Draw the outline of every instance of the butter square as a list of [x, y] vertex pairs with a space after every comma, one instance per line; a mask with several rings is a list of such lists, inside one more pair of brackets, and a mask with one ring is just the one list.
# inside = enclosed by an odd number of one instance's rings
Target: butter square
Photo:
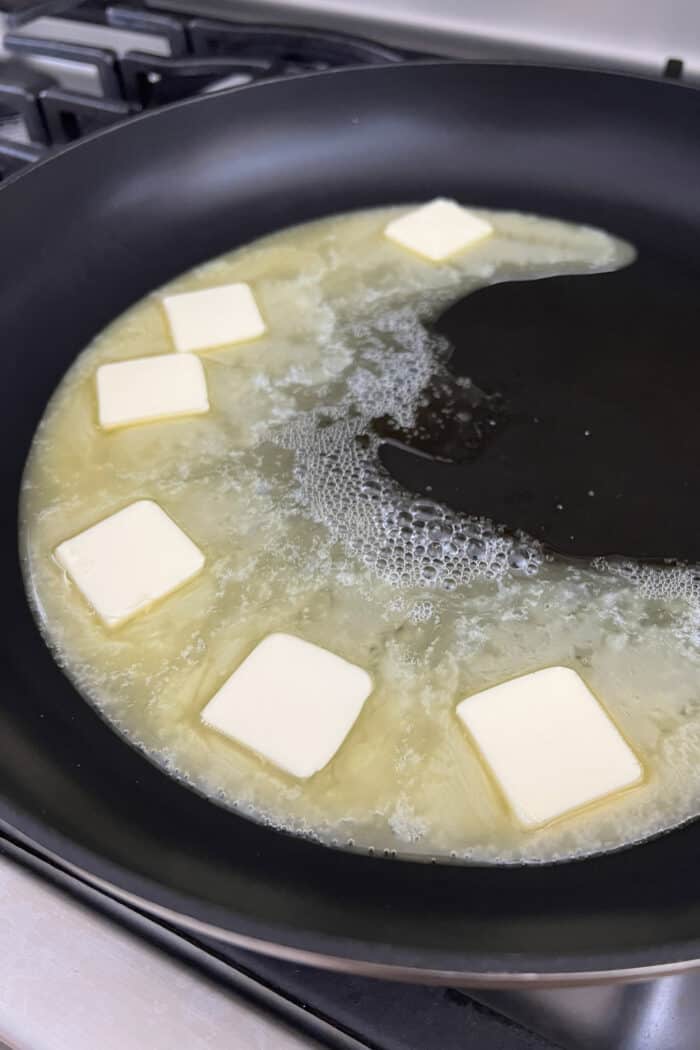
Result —
[[329, 651], [295, 636], [282, 633], [275, 633], [265, 637], [231, 675], [202, 711], [201, 718], [206, 725], [242, 744], [286, 772], [297, 778], [308, 778], [326, 766], [336, 753], [350, 731], [372, 689], [372, 679], [366, 671]]
[[201, 361], [191, 353], [159, 355], [106, 364], [99, 367], [96, 373], [99, 424], [105, 430], [172, 417], [206, 413], [209, 409], [206, 379]]
[[252, 340], [264, 334], [266, 327], [251, 289], [247, 283], [240, 282], [189, 292], [164, 297], [162, 301], [176, 350], [181, 352], [200, 351]]
[[205, 560], [203, 553], [165, 512], [153, 501], [140, 499], [60, 544], [53, 553], [84, 597], [108, 627], [117, 626], [177, 589], [201, 570]]
[[581, 807], [637, 784], [644, 776], [641, 764], [599, 702], [574, 670], [564, 667], [551, 667], [502, 683], [465, 699], [456, 707], [457, 715], [463, 723], [518, 821], [526, 829], [536, 828]]
[[493, 233], [492, 225], [451, 200], [438, 198], [391, 221], [384, 230], [385, 236], [399, 245], [435, 262], [441, 261], [481, 241]]

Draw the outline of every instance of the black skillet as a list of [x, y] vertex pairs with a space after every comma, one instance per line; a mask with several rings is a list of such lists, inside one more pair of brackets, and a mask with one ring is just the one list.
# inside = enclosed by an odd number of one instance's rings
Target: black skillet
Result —
[[[700, 823], [616, 854], [560, 865], [504, 869], [410, 863], [332, 850], [258, 826], [212, 804], [168, 777], [113, 732], [60, 674], [40, 637], [25, 599], [17, 556], [17, 491], [30, 440], [48, 398], [69, 363], [98, 330], [144, 293], [204, 259], [287, 225], [354, 208], [450, 195], [479, 205], [520, 209], [603, 226], [637, 245], [640, 260], [656, 258], [656, 272], [678, 276], [684, 325], [690, 326], [700, 294], [700, 93], [675, 85], [584, 72], [492, 65], [430, 64], [346, 71], [261, 86], [190, 101], [100, 135], [38, 166], [0, 190], [0, 341], [3, 367], [2, 420], [2, 702], [0, 710], [0, 826], [143, 908], [265, 951], [362, 972], [465, 983], [623, 977], [642, 969], [652, 973], [700, 963]], [[700, 354], [697, 325], [683, 352], [688, 360]], [[659, 373], [678, 338], [657, 346]], [[670, 326], [674, 317], [674, 280], [668, 285]], [[697, 404], [697, 388], [679, 392], [682, 400]], [[594, 340], [591, 362], [603, 351]]]

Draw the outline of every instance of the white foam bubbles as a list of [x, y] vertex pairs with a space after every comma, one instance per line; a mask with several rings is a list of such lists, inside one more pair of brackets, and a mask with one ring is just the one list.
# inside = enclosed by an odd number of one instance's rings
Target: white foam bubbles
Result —
[[315, 521], [326, 526], [333, 540], [344, 543], [347, 552], [389, 584], [452, 590], [480, 578], [496, 580], [510, 571], [528, 575], [537, 572], [543, 558], [540, 544], [526, 537], [513, 538], [487, 520], [462, 514], [422, 496], [413, 496], [396, 482], [379, 461], [380, 439], [370, 430], [371, 419], [387, 415], [404, 427], [413, 425], [420, 393], [448, 351], [445, 341], [426, 330], [416, 309], [406, 306], [369, 322], [338, 327], [337, 338], [349, 338], [355, 346], [361, 337], [361, 363], [347, 378], [344, 394], [334, 390], [332, 401], [302, 415], [285, 427], [270, 431], [272, 441], [294, 452], [292, 500]]

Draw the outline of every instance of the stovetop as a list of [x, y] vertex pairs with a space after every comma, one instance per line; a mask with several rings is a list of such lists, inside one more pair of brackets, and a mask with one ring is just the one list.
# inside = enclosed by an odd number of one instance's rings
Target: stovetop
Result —
[[[42, 1050], [201, 1048], [300, 1050], [319, 1045], [357, 1050], [552, 1050], [688, 1050], [695, 1045], [694, 1003], [700, 1002], [700, 978], [672, 978], [626, 989], [490, 993], [398, 984], [314, 970], [173, 930], [96, 890], [16, 842], [0, 837], [0, 1047]], [[319, 0], [236, 2], [229, 0], [162, 0], [161, 6], [88, 2], [76, 7], [63, 0], [1, 0], [0, 13], [0, 179], [91, 132], [192, 94], [339, 66], [400, 62], [417, 57], [532, 58], [584, 55], [585, 63], [632, 69], [657, 76], [700, 78], [700, 16], [693, 16], [695, 0], [675, 0], [675, 23], [653, 38], [653, 9], [644, 4], [622, 43], [615, 18], [606, 30], [601, 11], [593, 33], [566, 49], [552, 3], [537, 3], [537, 18], [519, 35], [517, 4], [503, 4], [503, 20], [494, 32], [493, 3], [456, 4], [451, 0], [324, 3]], [[548, 10], [554, 27], [549, 41], [540, 28]], [[696, 52], [686, 47], [690, 25], [695, 25]]]
[[138, 113], [200, 93], [343, 66], [356, 66], [403, 61], [420, 53], [391, 48], [366, 39], [330, 31], [267, 24], [235, 23], [194, 16], [173, 15], [138, 7], [89, 1], [59, 17], [42, 17], [19, 22], [8, 15], [0, 50], [0, 178], [87, 134], [128, 119]]

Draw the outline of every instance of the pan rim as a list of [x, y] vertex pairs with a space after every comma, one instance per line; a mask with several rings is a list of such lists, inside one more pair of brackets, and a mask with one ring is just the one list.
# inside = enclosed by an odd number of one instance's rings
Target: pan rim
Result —
[[389, 61], [368, 65], [353, 65], [318, 71], [312, 71], [289, 76], [271, 77], [262, 81], [238, 85], [205, 95], [198, 94], [149, 110], [143, 110], [123, 120], [99, 129], [61, 146], [47, 155], [13, 173], [0, 183], [0, 192], [44, 168], [60, 158], [91, 142], [105, 138], [126, 127], [156, 118], [160, 113], [189, 108], [207, 98], [223, 96], [229, 97], [254, 90], [258, 93], [276, 84], [340, 77], [360, 71], [367, 75], [392, 69], [413, 69], [439, 67], [483, 67], [506, 70], [517, 69], [546, 72], [559, 72], [576, 76], [651, 83], [673, 90], [700, 92], [700, 82], [692, 84], [683, 81], [624, 71], [606, 71], [583, 65], [553, 64], [515, 60], [496, 62], [485, 59], [462, 60], [454, 59], [427, 58], [408, 60], [404, 62]]
[[[25, 850], [94, 890], [182, 931], [200, 935], [273, 958], [344, 974], [404, 982], [466, 988], [501, 989], [518, 987], [559, 988], [630, 983], [700, 971], [700, 942], [696, 940], [665, 947], [669, 958], [662, 962], [644, 961], [644, 956], [659, 956], [657, 949], [623, 949], [624, 956], [640, 958], [632, 965], [609, 961], [605, 954], [592, 955], [597, 965], [580, 968], [575, 957], [559, 955], [551, 964], [546, 957], [510, 957], [513, 967], [479, 966], [480, 955], [472, 951], [459, 953], [465, 965], [455, 968], [439, 957], [450, 953], [421, 948], [421, 955], [436, 955], [435, 964], [416, 965], [384, 960], [367, 960], [367, 942], [357, 941], [363, 957], [348, 952], [349, 942], [314, 931], [314, 940], [326, 942], [323, 948], [308, 947], [293, 936], [280, 937], [281, 926], [247, 918], [241, 924], [256, 928], [244, 933], [216, 922], [197, 918], [186, 904], [190, 898], [95, 854], [22, 813], [25, 823], [34, 827], [31, 835], [22, 830], [5, 814], [10, 807], [0, 797], [0, 854], [12, 855], [12, 850]], [[155, 897], [164, 896], [177, 899], [164, 904]]]

